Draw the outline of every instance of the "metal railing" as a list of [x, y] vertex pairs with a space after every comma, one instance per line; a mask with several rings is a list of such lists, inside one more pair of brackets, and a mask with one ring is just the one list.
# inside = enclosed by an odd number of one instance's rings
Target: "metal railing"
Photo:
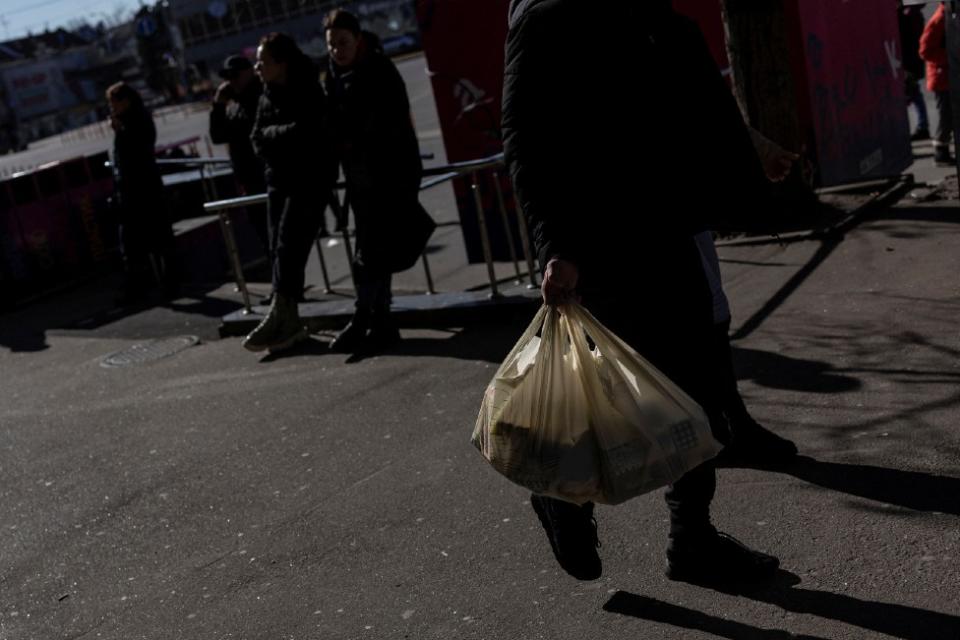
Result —
[[[476, 208], [481, 243], [488, 274], [491, 298], [501, 297], [495, 272], [492, 247], [480, 186], [480, 173], [488, 173], [494, 184], [495, 204], [499, 210], [518, 284], [523, 283], [523, 276], [516, 252], [512, 227], [501, 183], [504, 167], [503, 153], [491, 157], [424, 169], [420, 190], [424, 191], [460, 177], [468, 177]], [[234, 231], [229, 212], [245, 207], [261, 205], [267, 202], [266, 193], [208, 202], [204, 205], [205, 211], [219, 216], [224, 239], [237, 287], [243, 298], [244, 313], [252, 313], [252, 308]], [[538, 288], [535, 265], [525, 220], [520, 216], [517, 221], [530, 288]], [[340, 181], [331, 193], [327, 203], [333, 210], [334, 215], [338, 221], [346, 221], [349, 208], [348, 193], [341, 202], [338, 192], [346, 190], [346, 184]], [[353, 252], [349, 230], [344, 222], [341, 226], [342, 238], [353, 279]], [[319, 236], [316, 242], [326, 293], [333, 292]], [[427, 294], [436, 294], [426, 250], [421, 256], [427, 283]]]

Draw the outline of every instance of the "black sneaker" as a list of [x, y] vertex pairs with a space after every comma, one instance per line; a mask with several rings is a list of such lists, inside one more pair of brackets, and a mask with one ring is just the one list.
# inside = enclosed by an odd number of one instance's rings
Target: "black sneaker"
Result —
[[925, 141], [930, 139], [930, 134], [928, 128], [917, 128], [911, 136], [911, 141]]
[[590, 503], [580, 506], [552, 498], [531, 494], [531, 504], [545, 531], [556, 559], [560, 565], [568, 574], [577, 579], [586, 581], [598, 579], [602, 573], [602, 564], [596, 549], [600, 546], [597, 534], [597, 522], [593, 515], [594, 505]]
[[667, 551], [667, 564], [666, 575], [669, 579], [700, 584], [743, 583], [767, 581], [775, 575], [779, 566], [779, 561], [776, 557], [751, 549], [730, 535], [715, 531], [708, 534], [684, 537], [671, 538]]
[[776, 434], [759, 424], [749, 415], [728, 417], [731, 436], [730, 440], [717, 458], [717, 464], [729, 466], [735, 465], [776, 466], [788, 463], [798, 455], [798, 449], [793, 442]]

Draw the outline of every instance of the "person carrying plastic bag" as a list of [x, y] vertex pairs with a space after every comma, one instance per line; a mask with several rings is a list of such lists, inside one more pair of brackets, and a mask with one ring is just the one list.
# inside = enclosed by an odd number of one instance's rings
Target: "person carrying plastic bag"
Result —
[[[586, 309], [701, 407], [715, 433], [724, 431], [717, 364], [711, 356], [712, 299], [693, 237], [699, 231], [726, 227], [720, 216], [754, 217], [764, 212], [766, 180], [740, 113], [695, 24], [675, 13], [666, 0], [631, 3], [607, 0], [513, 0], [506, 52], [502, 130], [505, 154], [520, 208], [529, 224], [544, 274], [543, 295], [548, 306], [581, 300]], [[780, 565], [776, 558], [753, 550], [713, 527], [709, 510], [717, 486], [714, 464], [705, 461], [674, 480], [665, 493], [670, 516], [666, 574], [673, 579], [698, 581], [769, 579]], [[595, 579], [602, 574], [593, 502], [561, 500], [534, 491], [531, 502], [559, 564], [577, 579]], [[568, 44], [581, 37], [585, 23], [602, 36], [603, 47], [570, 57]], [[642, 86], [672, 99], [636, 98], [639, 77]], [[570, 78], [590, 78], [589, 89], [571, 90]], [[569, 333], [577, 311], [564, 316], [561, 311]], [[576, 402], [570, 398], [570, 413], [581, 411]], [[591, 496], [588, 480], [583, 500]]]
[[[547, 495], [577, 503], [593, 502], [617, 504], [674, 482], [687, 472], [717, 455], [722, 446], [713, 438], [707, 416], [696, 402], [576, 303], [562, 305], [563, 312], [544, 305], [489, 384], [471, 441], [500, 473], [540, 495]], [[590, 349], [587, 338], [596, 346]]]

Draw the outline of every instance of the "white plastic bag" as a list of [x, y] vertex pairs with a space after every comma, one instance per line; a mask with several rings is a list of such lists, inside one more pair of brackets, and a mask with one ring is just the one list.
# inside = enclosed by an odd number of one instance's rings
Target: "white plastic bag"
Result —
[[[591, 501], [613, 505], [671, 483], [693, 468], [716, 456], [722, 446], [711, 435], [708, 419], [699, 405], [580, 306], [572, 303], [558, 310], [543, 306], [488, 385], [471, 441], [494, 468], [506, 477], [536, 493], [579, 503]], [[589, 349], [587, 334], [596, 347]]]

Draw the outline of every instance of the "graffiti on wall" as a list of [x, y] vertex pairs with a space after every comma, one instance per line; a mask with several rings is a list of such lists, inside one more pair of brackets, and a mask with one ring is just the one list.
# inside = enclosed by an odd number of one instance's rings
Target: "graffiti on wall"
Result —
[[895, 11], [864, 12], [861, 6], [854, 3], [838, 7], [826, 0], [801, 4], [812, 117], [817, 141], [817, 156], [821, 185], [828, 186], [870, 177], [898, 174], [911, 162], [912, 156], [909, 140], [901, 54]]

